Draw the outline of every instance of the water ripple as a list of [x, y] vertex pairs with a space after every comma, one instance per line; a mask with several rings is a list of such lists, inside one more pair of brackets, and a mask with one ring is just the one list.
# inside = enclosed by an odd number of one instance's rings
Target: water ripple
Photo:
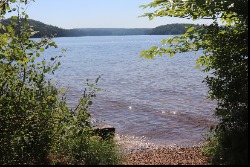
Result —
[[[94, 101], [94, 105], [90, 112], [93, 118], [105, 124], [109, 124], [115, 126], [117, 134], [128, 135], [140, 137], [144, 137], [151, 141], [167, 144], [189, 142], [200, 142], [207, 128], [215, 122], [212, 114], [216, 103], [205, 98], [208, 88], [202, 82], [206, 75], [195, 68], [196, 60], [202, 53], [190, 53], [178, 54], [171, 59], [167, 56], [153, 60], [147, 60], [139, 57], [140, 52], [144, 49], [148, 49], [151, 45], [156, 45], [160, 46], [160, 41], [165, 36], [126, 36], [124, 37], [92, 37], [70, 38], [56, 38], [55, 40], [60, 48], [67, 48], [66, 56], [61, 59], [62, 65], [53, 77], [53, 80], [59, 81], [58, 85], [61, 87], [70, 87], [67, 96], [69, 106], [72, 107], [76, 106], [84, 88], [83, 82], [87, 79], [94, 79], [102, 75], [99, 85], [106, 91], [99, 94]], [[46, 52], [48, 57], [56, 52], [51, 50]]]

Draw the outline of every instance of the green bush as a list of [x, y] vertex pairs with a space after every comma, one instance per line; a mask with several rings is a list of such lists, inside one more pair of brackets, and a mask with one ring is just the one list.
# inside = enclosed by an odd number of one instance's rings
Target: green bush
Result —
[[[32, 31], [27, 23], [20, 20], [20, 18], [13, 16], [11, 24], [6, 27], [7, 33], [1, 34], [0, 63], [0, 119], [1, 123], [0, 130], [0, 151], [0, 164], [7, 164], [46, 163], [46, 158], [51, 146], [53, 131], [55, 126], [54, 122], [57, 106], [58, 93], [56, 88], [45, 79], [45, 74], [52, 72], [60, 65], [56, 62], [54, 66], [46, 65], [45, 61], [35, 64], [34, 61], [44, 49], [52, 46], [56, 47], [55, 43], [48, 39], [43, 39], [39, 42], [34, 42], [29, 39], [31, 35]], [[22, 16], [27, 17], [23, 12]], [[52, 63], [55, 59], [54, 57], [51, 61]]]
[[[100, 165], [111, 165], [118, 164], [120, 160], [120, 156], [118, 152], [118, 148], [112, 138], [106, 140], [102, 140], [101, 137], [97, 136], [93, 131], [91, 123], [90, 116], [87, 110], [92, 104], [91, 98], [95, 97], [97, 92], [101, 90], [101, 88], [97, 88], [97, 83], [100, 77], [96, 79], [95, 84], [90, 84], [87, 82], [89, 89], [85, 89], [83, 93], [83, 97], [79, 99], [79, 104], [74, 110], [66, 108], [68, 114], [65, 115], [65, 110], [63, 117], [62, 126], [57, 130], [61, 133], [58, 133], [58, 138], [54, 142], [54, 146], [52, 150], [52, 155], [61, 155], [54, 159], [56, 160], [51, 163], [55, 164], [77, 164]], [[66, 102], [64, 100], [64, 105]]]
[[56, 164], [81, 165], [115, 165], [119, 164], [121, 159], [121, 155], [118, 153], [118, 149], [114, 141], [112, 140], [103, 140], [96, 136], [94, 136], [90, 133], [88, 132], [84, 132], [77, 135], [73, 134], [61, 138], [60, 143], [59, 141], [55, 147], [56, 147], [52, 153], [52, 157], [56, 155], [56, 157], [52, 158], [52, 160], [51, 164]]
[[[0, 147], [1, 153], [0, 164], [16, 164], [35, 163], [39, 163], [46, 162], [46, 157], [49, 151], [50, 150], [54, 124], [54, 117], [53, 115], [56, 107], [54, 101], [51, 99], [47, 99], [48, 96], [55, 96], [54, 87], [50, 85], [34, 91], [32, 89], [23, 87], [23, 89], [20, 93], [20, 96], [16, 91], [12, 92], [15, 89], [11, 87], [13, 85], [6, 85], [2, 88], [6, 90], [1, 92], [0, 101], [1, 106], [0, 113], [0, 120], [1, 124], [0, 129], [0, 139], [1, 143]], [[8, 87], [8, 89], [4, 88]], [[4, 91], [8, 90], [8, 92]]]
[[[0, 164], [22, 165], [25, 164], [51, 164], [56, 163], [58, 157], [64, 159], [66, 164], [117, 164], [115, 144], [111, 141], [93, 140], [92, 126], [90, 122], [90, 115], [88, 111], [93, 102], [91, 101], [101, 89], [97, 87], [98, 77], [94, 85], [87, 82], [88, 90], [85, 88], [82, 98], [80, 98], [78, 106], [74, 110], [67, 107], [66, 103], [65, 90], [60, 90], [46, 78], [46, 75], [53, 74], [60, 64], [57, 60], [60, 56], [51, 57], [49, 61], [44, 59], [40, 62], [36, 59], [42, 56], [42, 52], [49, 48], [58, 46], [49, 38], [42, 38], [37, 42], [30, 39], [35, 33], [27, 22], [28, 16], [18, 8], [16, 9], [10, 7], [10, 3], [16, 3], [16, 0], [0, 1], [0, 20], [7, 11], [18, 11], [18, 16], [12, 16], [10, 24], [6, 26], [0, 24], [0, 28], [6, 33], [0, 34]], [[27, 1], [20, 0], [20, 3], [27, 3]]]

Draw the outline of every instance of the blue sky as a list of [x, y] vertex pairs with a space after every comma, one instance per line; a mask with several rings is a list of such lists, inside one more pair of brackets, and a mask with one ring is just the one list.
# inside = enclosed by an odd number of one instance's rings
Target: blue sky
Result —
[[154, 0], [37, 0], [28, 6], [27, 11], [31, 19], [37, 20], [47, 24], [49, 24], [68, 29], [73, 28], [153, 28], [157, 26], [174, 23], [198, 23], [203, 24], [210, 23], [206, 20], [194, 22], [192, 20], [175, 18], [167, 17], [157, 18], [151, 21], [148, 20], [148, 18], [137, 18], [142, 14], [151, 10], [139, 8], [140, 5], [149, 3]]

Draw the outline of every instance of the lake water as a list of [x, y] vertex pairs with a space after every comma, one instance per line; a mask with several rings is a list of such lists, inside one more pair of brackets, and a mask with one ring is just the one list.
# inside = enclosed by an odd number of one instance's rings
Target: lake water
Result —
[[[70, 107], [76, 106], [79, 98], [82, 94], [85, 87], [83, 83], [87, 78], [93, 81], [101, 74], [101, 78], [98, 85], [102, 88], [106, 90], [98, 94], [90, 111], [92, 116], [98, 123], [111, 125], [115, 127], [118, 134], [142, 138], [155, 143], [169, 145], [176, 144], [180, 145], [197, 144], [202, 141], [207, 128], [214, 123], [213, 111], [216, 105], [214, 101], [207, 100], [206, 97], [208, 89], [202, 81], [207, 75], [196, 68], [196, 60], [202, 52], [178, 54], [171, 58], [167, 55], [161, 58], [158, 57], [154, 60], [145, 59], [139, 57], [141, 51], [149, 48], [154, 45], [161, 46], [161, 39], [171, 37], [169, 36], [103, 36], [100, 37], [58, 38], [54, 39], [60, 48], [66, 48], [67, 50], [64, 57], [60, 60], [62, 64], [55, 74], [54, 78], [60, 87], [69, 87], [67, 95], [68, 103]], [[53, 49], [45, 52], [45, 54], [50, 55], [58, 54], [59, 50]]]

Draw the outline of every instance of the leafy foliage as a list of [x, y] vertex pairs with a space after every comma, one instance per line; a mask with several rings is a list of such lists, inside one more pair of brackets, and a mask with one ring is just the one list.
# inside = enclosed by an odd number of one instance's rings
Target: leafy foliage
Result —
[[[55, 43], [48, 39], [43, 39], [39, 42], [29, 41], [32, 31], [26, 23], [22, 23], [16, 24], [15, 20], [20, 19], [17, 17], [12, 17], [13, 24], [6, 27], [5, 26], [7, 33], [1, 35], [0, 78], [0, 113], [1, 125], [0, 129], [1, 137], [1, 164], [8, 163], [22, 164], [31, 162], [38, 163], [44, 162], [48, 151], [51, 145], [51, 137], [53, 133], [56, 110], [56, 106], [57, 92], [53, 85], [45, 81], [45, 74], [52, 72], [57, 69], [59, 63], [54, 60], [51, 62], [55, 65], [46, 65], [45, 61], [35, 64], [34, 61], [37, 56], [38, 58], [45, 48], [56, 47]], [[14, 32], [16, 27], [18, 27], [18, 33]], [[27, 15], [23, 13], [21, 17], [27, 17]]]
[[[142, 51], [141, 56], [148, 58], [153, 58], [158, 55], [169, 54], [172, 56], [177, 53], [192, 51], [203, 50], [203, 55], [197, 61], [197, 67], [203, 67], [204, 72], [212, 71], [213, 76], [207, 77], [205, 80], [209, 88], [209, 98], [218, 100], [218, 105], [216, 109], [215, 114], [219, 120], [219, 124], [211, 129], [209, 136], [208, 134], [206, 145], [204, 149], [212, 164], [248, 164], [248, 8], [247, 10], [248, 1], [244, 0], [234, 1], [230, 0], [222, 1], [206, 0], [196, 1], [192, 0], [188, 1], [171, 0], [173, 1], [158, 0], [141, 7], [145, 8], [158, 8], [153, 13], [146, 13], [142, 16], [147, 16], [150, 20], [156, 17], [161, 17], [165, 16], [185, 18], [196, 20], [199, 19], [213, 19], [212, 25], [204, 25], [201, 27], [189, 27], [184, 35], [162, 40], [162, 44], [169, 44], [168, 48], [153, 46], [150, 50]], [[225, 26], [218, 26], [218, 19], [221, 19]]]
[[[63, 113], [61, 123], [62, 127], [58, 128], [58, 135], [53, 145], [52, 151], [52, 155], [56, 155], [60, 157], [68, 158], [66, 164], [75, 164], [96, 165], [115, 164], [119, 162], [120, 155], [116, 152], [118, 151], [114, 142], [113, 139], [109, 140], [102, 140], [93, 133], [90, 117], [90, 114], [87, 112], [93, 103], [91, 99], [96, 96], [96, 93], [102, 89], [97, 87], [97, 84], [100, 77], [98, 77], [94, 84], [88, 82], [86, 83], [89, 88], [88, 91], [85, 87], [82, 98], [79, 99], [79, 104], [74, 110], [65, 108], [66, 104], [66, 99], [64, 98], [62, 105], [67, 114]], [[55, 160], [52, 160], [52, 164], [62, 163], [59, 158], [55, 158]]]
[[[39, 42], [29, 39], [36, 33], [27, 22], [28, 16], [25, 12], [21, 12], [23, 8], [10, 8], [11, 4], [18, 2], [21, 3], [28, 3], [28, 1], [6, 0], [0, 2], [0, 20], [7, 11], [17, 11], [19, 16], [13, 16], [7, 26], [0, 24], [0, 29], [4, 29], [5, 33], [0, 34], [0, 164], [47, 164], [51, 163], [50, 157], [55, 156], [64, 155], [70, 158], [72, 163], [78, 164], [81, 159], [83, 164], [90, 163], [113, 164], [117, 163], [115, 144], [111, 141], [92, 141], [91, 139], [94, 135], [92, 132], [92, 127], [88, 110], [93, 103], [92, 100], [101, 89], [97, 87], [98, 77], [95, 84], [86, 83], [90, 90], [85, 89], [84, 93], [75, 110], [68, 108], [66, 104], [65, 90], [60, 90], [45, 77], [49, 74], [54, 74], [55, 70], [60, 66], [60, 62], [57, 61], [62, 55], [52, 57], [48, 60], [43, 59], [40, 63], [37, 59], [42, 57], [42, 53], [47, 49], [51, 47], [58, 47], [51, 38], [41, 38]], [[95, 156], [96, 151], [98, 160], [90, 160], [89, 155]], [[102, 149], [110, 146], [110, 149]]]

